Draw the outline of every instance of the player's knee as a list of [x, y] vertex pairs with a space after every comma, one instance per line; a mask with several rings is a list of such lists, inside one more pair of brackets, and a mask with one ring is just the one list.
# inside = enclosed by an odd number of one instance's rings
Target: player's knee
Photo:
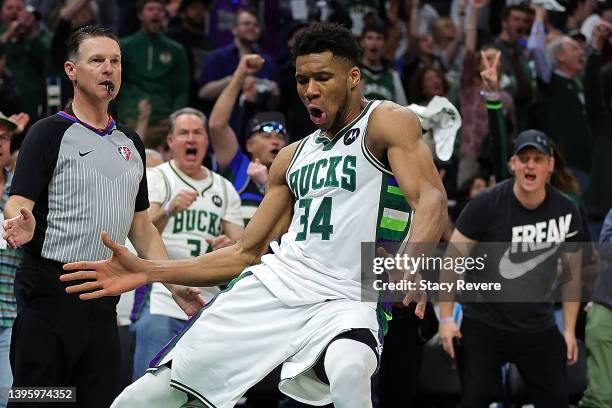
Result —
[[375, 354], [367, 345], [351, 340], [338, 340], [330, 345], [326, 354], [325, 363], [325, 370], [332, 387], [342, 383], [344, 387], [369, 387], [370, 380], [376, 368], [377, 362]]
[[149, 408], [161, 406], [160, 402], [167, 399], [166, 395], [169, 391], [170, 385], [154, 384], [155, 381], [150, 381], [154, 378], [153, 374], [147, 373], [138, 380], [123, 390], [123, 391], [115, 400], [110, 408]]

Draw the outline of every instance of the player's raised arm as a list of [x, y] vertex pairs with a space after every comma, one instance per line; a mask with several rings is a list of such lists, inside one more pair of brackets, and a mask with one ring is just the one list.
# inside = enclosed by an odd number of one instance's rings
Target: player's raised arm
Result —
[[120, 294], [148, 282], [171, 283], [192, 286], [209, 286], [225, 283], [237, 276], [247, 267], [257, 263], [271, 241], [286, 232], [291, 220], [294, 198], [285, 180], [285, 173], [297, 146], [295, 143], [281, 150], [271, 167], [268, 182], [268, 189], [261, 204], [245, 230], [242, 239], [234, 245], [192, 259], [167, 261], [155, 260], [143, 260], [130, 253], [125, 247], [114, 242], [105, 234], [103, 238], [105, 245], [113, 251], [112, 258], [98, 262], [77, 262], [64, 265], [64, 269], [79, 271], [60, 276], [61, 281], [90, 280], [67, 288], [69, 293], [89, 291], [79, 296], [84, 300]]
[[428, 147], [422, 139], [420, 122], [416, 115], [409, 110], [391, 102], [384, 102], [372, 114], [368, 131], [368, 148], [378, 157], [386, 157], [402, 191], [415, 213], [410, 232], [410, 242], [423, 243], [437, 243], [447, 225], [448, 220], [446, 195], [439, 175], [435, 167], [431, 153]]

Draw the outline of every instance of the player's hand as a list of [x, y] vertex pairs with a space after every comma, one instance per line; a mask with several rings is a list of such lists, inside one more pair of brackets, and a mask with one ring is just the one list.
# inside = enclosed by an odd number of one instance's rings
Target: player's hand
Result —
[[461, 338], [462, 335], [458, 326], [454, 320], [445, 321], [440, 324], [438, 333], [444, 350], [453, 360], [456, 356], [456, 350], [454, 350], [453, 341], [454, 338]]
[[90, 262], [85, 261], [69, 263], [63, 266], [64, 270], [77, 272], [60, 275], [60, 281], [67, 282], [88, 280], [88, 282], [75, 284], [66, 288], [67, 293], [89, 292], [79, 295], [80, 299], [86, 300], [109, 296], [115, 296], [131, 290], [148, 283], [147, 274], [143, 271], [147, 270], [148, 262], [131, 253], [126, 247], [111, 240], [107, 232], [103, 231], [101, 235], [102, 241], [112, 252], [111, 258], [104, 261]]
[[172, 296], [174, 300], [182, 310], [186, 313], [188, 317], [191, 317], [197, 313], [206, 303], [205, 299], [201, 295], [201, 290], [198, 288], [179, 285], [172, 285], [171, 289]]
[[10, 219], [5, 220], [3, 224], [4, 230], [3, 237], [7, 242], [10, 247], [14, 249], [27, 243], [32, 239], [34, 233], [36, 222], [30, 210], [22, 207], [20, 210], [20, 215]]
[[190, 207], [196, 200], [198, 196], [198, 192], [191, 190], [181, 190], [171, 201], [168, 208], [169, 215], [173, 215], [183, 211]]
[[238, 67], [236, 68], [236, 72], [242, 75], [253, 75], [262, 68], [265, 62], [264, 58], [257, 54], [248, 54], [243, 56], [240, 60]]
[[[408, 307], [412, 302], [416, 302], [415, 315], [420, 319], [424, 318], [427, 300], [427, 294], [423, 291], [415, 290], [406, 292], [402, 302], [404, 306]], [[390, 282], [398, 282], [403, 280], [416, 283], [415, 284], [417, 288], [419, 286], [420, 276], [419, 274], [413, 274], [409, 271], [403, 271], [395, 269], [387, 270]], [[379, 247], [376, 254], [377, 256], [386, 258], [391, 256], [384, 248]]]
[[213, 251], [219, 249], [230, 246], [234, 244], [234, 241], [233, 241], [225, 235], [220, 235], [220, 236], [212, 238], [213, 239], [207, 239], [206, 242], [212, 247]]
[[565, 330], [563, 334], [565, 341], [567, 349], [567, 366], [571, 366], [577, 362], [578, 358], [579, 351], [575, 335], [576, 334], [572, 331]]
[[255, 161], [250, 162], [247, 168], [247, 175], [253, 179], [258, 185], [262, 186], [266, 186], [268, 175], [268, 168], [264, 165], [263, 165], [259, 159], [255, 159]]
[[483, 87], [485, 91], [492, 92], [499, 92], [499, 67], [501, 55], [500, 51], [496, 52], [493, 62], [489, 62], [484, 51], [481, 51], [481, 59], [483, 62], [485, 69], [482, 71], [480, 73], [483, 83]]

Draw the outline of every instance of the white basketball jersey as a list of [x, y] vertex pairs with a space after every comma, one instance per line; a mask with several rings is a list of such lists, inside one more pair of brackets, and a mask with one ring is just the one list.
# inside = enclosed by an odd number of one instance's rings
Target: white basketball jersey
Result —
[[369, 116], [382, 101], [370, 101], [359, 116], [337, 133], [333, 140], [323, 136], [320, 129], [302, 140], [296, 150], [286, 173], [286, 180], [295, 198], [294, 213], [288, 232], [282, 236], [280, 244], [271, 244], [274, 254], [264, 255], [261, 261], [270, 268], [254, 267], [252, 270], [276, 296], [289, 305], [309, 304], [332, 299], [346, 298], [360, 301], [361, 243], [382, 240], [401, 240], [406, 237], [412, 213], [402, 193], [395, 182], [388, 166], [379, 161], [367, 148], [366, 141]]
[[[207, 170], [208, 176], [202, 180], [194, 180], [183, 173], [170, 161], [148, 170], [149, 201], [160, 203], [162, 207], [168, 203], [182, 190], [196, 191], [198, 196], [194, 203], [187, 209], [170, 217], [161, 236], [166, 248], [170, 259], [184, 259], [201, 255], [212, 250], [206, 240], [219, 236], [223, 234], [223, 220], [243, 227], [243, 221], [240, 209], [240, 199], [232, 184], [226, 179], [214, 172]], [[150, 306], [151, 314], [158, 314], [182, 319], [188, 318], [173, 300], [169, 291], [161, 283], [154, 283], [152, 288]], [[216, 287], [202, 288], [202, 294], [206, 301], [210, 301], [220, 290]]]

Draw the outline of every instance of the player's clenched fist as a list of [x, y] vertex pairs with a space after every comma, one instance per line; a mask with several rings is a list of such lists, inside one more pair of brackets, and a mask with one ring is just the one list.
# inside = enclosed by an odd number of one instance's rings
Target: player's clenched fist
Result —
[[171, 216], [185, 210], [190, 207], [197, 198], [199, 194], [195, 191], [189, 190], [181, 190], [169, 203], [166, 208], [165, 211], [168, 216]]

